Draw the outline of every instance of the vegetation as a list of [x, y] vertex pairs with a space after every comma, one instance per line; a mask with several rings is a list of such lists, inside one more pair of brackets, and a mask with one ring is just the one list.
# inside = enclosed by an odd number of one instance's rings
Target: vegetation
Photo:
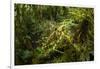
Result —
[[37, 5], [25, 4], [15, 4], [14, 16], [15, 18], [15, 65], [19, 65], [34, 64], [54, 63], [71, 62], [89, 61], [94, 60], [94, 54], [93, 56], [94, 48], [94, 13], [93, 8], [72, 7], [56, 6]]

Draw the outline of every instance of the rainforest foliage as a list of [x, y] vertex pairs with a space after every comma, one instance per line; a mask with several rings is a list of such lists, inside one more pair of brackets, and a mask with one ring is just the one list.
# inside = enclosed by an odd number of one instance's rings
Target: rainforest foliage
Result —
[[[15, 4], [14, 7], [14, 17], [15, 39], [14, 43], [15, 41], [15, 65], [35, 64], [53, 63], [72, 62], [89, 61], [94, 60], [94, 54], [93, 56], [94, 48], [94, 13], [93, 8], [72, 7], [58, 6], [39, 5], [24, 4]], [[92, 53], [92, 57], [91, 55]]]

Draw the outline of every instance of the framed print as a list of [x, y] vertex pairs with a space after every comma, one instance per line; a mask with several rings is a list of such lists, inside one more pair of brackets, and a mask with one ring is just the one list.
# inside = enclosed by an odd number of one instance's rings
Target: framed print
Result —
[[39, 66], [62, 64], [70, 64], [77, 63], [75, 64], [88, 63], [93, 63], [94, 59], [94, 15], [95, 7], [90, 5], [91, 6], [83, 5], [72, 4], [72, 6], [70, 2], [67, 6], [67, 3], [63, 2], [59, 3], [55, 1], [55, 5], [52, 1], [46, 3], [45, 1], [41, 2], [33, 2], [35, 1], [30, 2], [30, 1], [27, 3], [22, 1], [22, 3], [16, 2], [16, 1], [11, 3], [12, 6], [11, 11], [12, 9], [11, 20], [11, 32], [12, 30], [11, 37], [11, 45], [12, 49], [11, 50], [11, 68], [18, 68], [25, 69], [27, 66], [27, 69], [31, 69], [33, 66], [33, 68], [38, 65]]

